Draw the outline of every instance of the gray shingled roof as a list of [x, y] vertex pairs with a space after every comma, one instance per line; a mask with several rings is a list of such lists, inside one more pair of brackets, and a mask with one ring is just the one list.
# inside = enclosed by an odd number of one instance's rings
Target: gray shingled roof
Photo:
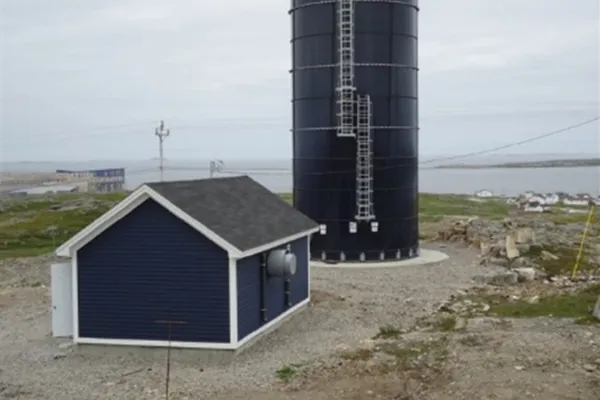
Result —
[[271, 243], [277, 240], [316, 228], [318, 224], [286, 203], [281, 197], [247, 176], [165, 182], [145, 183], [150, 187], [183, 211], [238, 249], [243, 251]]

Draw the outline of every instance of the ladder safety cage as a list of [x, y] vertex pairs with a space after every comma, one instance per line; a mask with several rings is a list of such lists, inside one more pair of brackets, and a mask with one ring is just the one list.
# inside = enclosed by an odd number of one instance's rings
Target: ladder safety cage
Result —
[[375, 219], [373, 201], [373, 178], [372, 117], [372, 102], [370, 96], [368, 95], [359, 95], [357, 99], [357, 127], [356, 144], [357, 148], [356, 161], [356, 215], [355, 217], [357, 221], [371, 221]]
[[356, 104], [355, 99], [356, 89], [355, 85], [354, 64], [354, 0], [338, 0], [338, 38], [339, 68], [338, 85], [336, 89], [338, 93], [337, 103], [338, 107], [338, 122], [337, 137], [355, 137], [355, 112]]
[[354, 40], [355, 0], [337, 0], [337, 26], [339, 52], [337, 92], [337, 114], [338, 120], [337, 137], [352, 137], [356, 139], [356, 208], [355, 217], [356, 221], [371, 221], [375, 220], [373, 200], [373, 173], [372, 102], [369, 94], [357, 95], [357, 89], [355, 85], [355, 55]]

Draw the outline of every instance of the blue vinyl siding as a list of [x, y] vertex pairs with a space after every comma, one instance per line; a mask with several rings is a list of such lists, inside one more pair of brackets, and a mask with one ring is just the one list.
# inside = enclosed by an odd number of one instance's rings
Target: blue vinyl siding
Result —
[[[260, 254], [252, 256], [237, 261], [238, 331], [238, 341], [260, 328], [264, 324], [260, 315], [261, 282], [260, 261]], [[292, 250], [297, 256], [297, 272], [291, 280], [291, 297], [293, 306], [308, 298], [308, 270], [309, 266], [308, 253], [308, 236], [292, 242]], [[276, 318], [288, 309], [285, 303], [284, 284], [284, 278], [268, 277], [266, 302], [268, 322]]]
[[225, 343], [230, 341], [229, 325], [228, 256], [226, 252], [152, 200], [147, 200], [128, 215], [112, 226], [80, 250], [77, 255], [78, 269], [79, 337], [142, 340], [167, 340], [168, 326], [157, 324], [156, 320], [175, 320], [187, 323], [173, 327], [172, 341]]

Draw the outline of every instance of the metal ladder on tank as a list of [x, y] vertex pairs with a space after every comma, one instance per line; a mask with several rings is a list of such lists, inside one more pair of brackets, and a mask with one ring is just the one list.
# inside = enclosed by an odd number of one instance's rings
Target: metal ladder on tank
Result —
[[338, 19], [339, 73], [337, 90], [338, 118], [337, 137], [351, 137], [356, 138], [357, 153], [356, 158], [356, 208], [355, 217], [356, 221], [371, 221], [375, 220], [373, 201], [372, 141], [372, 103], [369, 95], [358, 96], [355, 81], [354, 16], [355, 0], [338, 0]]
[[355, 217], [357, 221], [371, 221], [375, 219], [373, 203], [372, 145], [372, 103], [369, 95], [357, 95], [357, 126], [356, 143], [357, 147], [356, 164], [356, 213]]
[[338, 85], [336, 89], [338, 93], [337, 103], [338, 107], [338, 118], [337, 137], [356, 137], [355, 126], [355, 97], [356, 91], [354, 69], [354, 0], [338, 0], [338, 20], [339, 70]]

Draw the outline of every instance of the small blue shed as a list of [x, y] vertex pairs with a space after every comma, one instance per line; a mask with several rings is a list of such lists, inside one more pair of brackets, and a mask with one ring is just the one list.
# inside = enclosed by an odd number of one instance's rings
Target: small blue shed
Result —
[[311, 235], [320, 229], [318, 224], [293, 208], [278, 196], [247, 176], [144, 184], [122, 201], [58, 248], [55, 254], [71, 259], [68, 263], [52, 265], [53, 336], [72, 336], [75, 344], [93, 344], [174, 347], [236, 350], [275, 327], [285, 319], [307, 306], [310, 298], [309, 248]]

